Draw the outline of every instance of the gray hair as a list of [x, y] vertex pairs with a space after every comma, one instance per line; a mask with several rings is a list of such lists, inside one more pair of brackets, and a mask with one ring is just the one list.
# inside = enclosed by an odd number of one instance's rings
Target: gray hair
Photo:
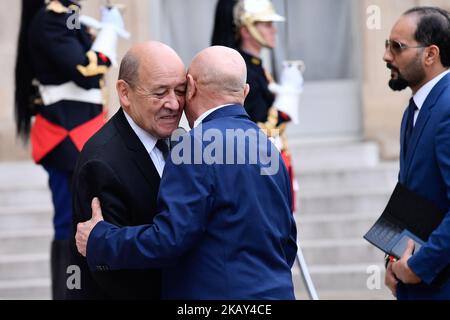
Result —
[[127, 82], [130, 86], [133, 90], [137, 85], [139, 78], [139, 70], [140, 62], [137, 56], [132, 52], [128, 52], [122, 60], [120, 67], [118, 79]]

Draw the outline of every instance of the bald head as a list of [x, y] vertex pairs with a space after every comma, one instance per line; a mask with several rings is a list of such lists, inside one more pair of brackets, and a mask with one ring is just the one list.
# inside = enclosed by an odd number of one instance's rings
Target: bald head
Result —
[[214, 46], [203, 50], [195, 56], [189, 68], [187, 77], [188, 83], [187, 87], [185, 113], [192, 128], [195, 120], [205, 112], [220, 105], [231, 104], [239, 104], [243, 105], [246, 97], [249, 91], [249, 87], [246, 82], [247, 74], [246, 64], [240, 53], [227, 47], [219, 46]]
[[189, 72], [197, 82], [199, 85], [204, 87], [212, 93], [230, 95], [238, 95], [242, 93], [246, 84], [247, 72], [245, 61], [237, 51], [224, 46], [214, 46], [203, 50], [194, 58], [189, 69]]
[[185, 68], [181, 59], [173, 49], [163, 43], [155, 41], [149, 41], [136, 44], [128, 51], [122, 60], [119, 73], [119, 80], [125, 80], [131, 87], [135, 88], [143, 74], [147, 74], [149, 70], [159, 70], [164, 68], [164, 66], [168, 64], [173, 65], [177, 65], [181, 68]]

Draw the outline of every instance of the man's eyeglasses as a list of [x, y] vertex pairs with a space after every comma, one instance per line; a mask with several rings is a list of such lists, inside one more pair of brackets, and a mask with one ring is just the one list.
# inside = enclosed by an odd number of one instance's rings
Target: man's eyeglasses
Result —
[[409, 46], [398, 41], [394, 40], [386, 40], [385, 43], [385, 49], [387, 49], [389, 48], [392, 54], [398, 55], [399, 54], [404, 50], [412, 48], [424, 48], [428, 46], [426, 46], [420, 45], [422, 46]]

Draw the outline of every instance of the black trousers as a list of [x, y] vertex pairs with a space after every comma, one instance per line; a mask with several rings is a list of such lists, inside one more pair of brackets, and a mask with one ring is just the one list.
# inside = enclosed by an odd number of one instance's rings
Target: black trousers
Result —
[[53, 240], [51, 247], [51, 268], [52, 290], [52, 296], [53, 300], [64, 300], [68, 299], [68, 291], [67, 280], [69, 276], [67, 272], [68, 268], [70, 264], [70, 251], [69, 240]]

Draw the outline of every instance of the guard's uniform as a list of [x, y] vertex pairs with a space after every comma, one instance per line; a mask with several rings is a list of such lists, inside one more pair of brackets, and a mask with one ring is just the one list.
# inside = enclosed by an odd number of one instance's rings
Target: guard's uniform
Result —
[[38, 12], [32, 21], [29, 36], [32, 64], [38, 81], [43, 105], [39, 109], [31, 133], [33, 159], [38, 163], [64, 171], [72, 171], [79, 152], [87, 140], [100, 128], [104, 121], [103, 110], [103, 96], [101, 90], [102, 77], [106, 72], [110, 64], [108, 59], [100, 53], [91, 52], [92, 40], [85, 28], [71, 30], [66, 26], [73, 12], [62, 3], [71, 4], [69, 0], [52, 1]]
[[58, 299], [65, 299], [68, 258], [68, 241], [71, 233], [72, 211], [72, 204], [70, 187], [72, 174], [78, 155], [85, 143], [103, 124], [105, 120], [104, 107], [105, 103], [102, 91], [103, 77], [110, 65], [109, 59], [100, 52], [90, 51], [93, 41], [90, 35], [82, 25], [80, 29], [70, 28], [75, 10], [80, 10], [74, 2], [67, 0], [52, 1], [42, 7], [32, 19], [28, 33], [28, 41], [31, 63], [39, 87], [40, 101], [34, 122], [31, 129], [32, 156], [35, 162], [43, 165], [49, 174], [49, 180], [55, 211], [54, 221], [55, 235], [52, 247], [52, 268], [53, 298]]
[[[294, 188], [293, 184], [294, 178], [294, 174], [291, 160], [291, 156], [289, 152], [286, 138], [284, 133], [287, 124], [290, 120], [288, 115], [276, 109], [274, 105], [275, 96], [269, 89], [269, 85], [273, 80], [269, 73], [263, 68], [261, 59], [253, 56], [241, 50], [239, 50], [246, 63], [247, 69], [247, 81], [250, 86], [250, 91], [245, 101], [244, 106], [252, 121], [256, 122], [269, 136], [280, 139], [280, 150], [285, 164], [291, 179], [291, 191], [294, 196]], [[295, 198], [293, 195], [292, 206], [293, 211], [295, 211]]]
[[[272, 45], [265, 39], [256, 26], [257, 22], [279, 22], [284, 21], [284, 17], [277, 14], [270, 0], [219, 0], [216, 9], [214, 28], [212, 39], [212, 45], [222, 45], [237, 49], [241, 54], [246, 62], [247, 70], [247, 81], [250, 86], [250, 91], [245, 101], [244, 106], [251, 119], [272, 139], [280, 151], [291, 178], [291, 190], [294, 195], [294, 174], [292, 166], [291, 157], [288, 151], [287, 139], [284, 133], [287, 125], [291, 120], [290, 114], [279, 111], [280, 106], [277, 106], [277, 98], [271, 90], [269, 90], [269, 85], [274, 81], [270, 74], [264, 70], [261, 59], [250, 54], [242, 50], [242, 40], [240, 32], [240, 28], [245, 27], [254, 40], [262, 47], [271, 48]], [[295, 212], [295, 195], [292, 199], [292, 208]]]
[[245, 101], [245, 108], [251, 119], [253, 121], [257, 123], [263, 123], [267, 122], [269, 111], [273, 104], [275, 97], [273, 93], [269, 89], [269, 80], [265, 71], [262, 65], [262, 60], [247, 53], [241, 50], [239, 50], [246, 63], [247, 69], [247, 81], [250, 86], [250, 91]]

